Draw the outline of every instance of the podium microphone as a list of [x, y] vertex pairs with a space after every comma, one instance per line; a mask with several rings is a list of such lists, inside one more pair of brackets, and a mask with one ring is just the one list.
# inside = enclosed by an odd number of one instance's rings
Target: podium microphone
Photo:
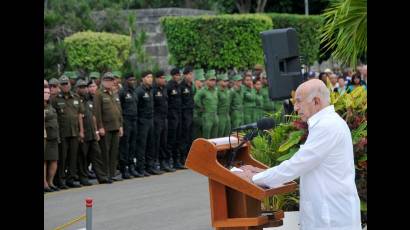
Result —
[[273, 128], [275, 126], [275, 122], [274, 119], [270, 118], [262, 118], [262, 119], [254, 123], [243, 125], [233, 129], [232, 131], [237, 131], [251, 129], [265, 130]]

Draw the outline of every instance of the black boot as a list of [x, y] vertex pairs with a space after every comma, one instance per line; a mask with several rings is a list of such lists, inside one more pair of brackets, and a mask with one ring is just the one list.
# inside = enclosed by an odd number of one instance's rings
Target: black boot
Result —
[[155, 175], [159, 175], [163, 174], [163, 172], [161, 173], [162, 172], [158, 170], [153, 167], [149, 167], [144, 170], [150, 174]]
[[144, 175], [135, 170], [135, 166], [133, 165], [129, 165], [129, 172], [132, 176], [137, 178], [138, 177], [144, 177]]
[[122, 179], [130, 179], [130, 175], [126, 166], [121, 166], [120, 169], [120, 171]]
[[80, 184], [83, 186], [91, 186], [92, 185], [89, 181], [88, 179], [84, 178], [80, 178]]
[[170, 168], [168, 163], [165, 161], [161, 161], [160, 166], [161, 170], [167, 172], [175, 172], [176, 170], [174, 168]]
[[83, 187], [79, 184], [75, 183], [74, 179], [70, 179], [72, 180], [67, 180], [66, 183], [67, 186], [72, 188], [76, 188]]
[[186, 167], [179, 162], [179, 160], [175, 160], [177, 161], [174, 161], [174, 168], [177, 169], [182, 169], [180, 170], [184, 169], [188, 169]]

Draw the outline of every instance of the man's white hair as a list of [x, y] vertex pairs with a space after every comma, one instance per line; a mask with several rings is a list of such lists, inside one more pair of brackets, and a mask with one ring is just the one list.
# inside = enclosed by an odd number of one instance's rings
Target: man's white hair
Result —
[[321, 84], [316, 85], [318, 86], [312, 86], [312, 87], [308, 96], [309, 100], [311, 100], [315, 97], [319, 97], [323, 102], [326, 105], [330, 104], [330, 91], [322, 81]]

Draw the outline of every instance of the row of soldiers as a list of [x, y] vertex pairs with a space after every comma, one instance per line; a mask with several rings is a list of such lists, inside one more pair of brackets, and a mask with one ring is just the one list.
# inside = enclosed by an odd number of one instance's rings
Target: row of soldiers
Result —
[[[142, 82], [137, 87], [134, 74], [125, 74], [122, 87], [119, 80], [122, 76], [120, 72], [107, 72], [100, 78], [97, 72], [90, 73], [90, 82], [80, 79], [75, 82], [66, 75], [49, 81], [51, 97], [48, 103], [45, 99], [45, 130], [47, 134], [45, 150], [45, 191], [50, 191], [91, 184], [88, 179], [90, 163], [99, 183], [111, 183], [116, 180], [161, 174], [165, 172], [173, 172], [177, 169], [185, 169], [184, 164], [193, 139], [199, 137], [210, 138], [226, 136], [230, 133], [231, 127], [237, 127], [243, 124], [255, 122], [263, 116], [265, 112], [272, 113], [275, 109], [275, 103], [269, 100], [266, 75], [262, 73], [254, 80], [251, 72], [247, 72], [244, 76], [234, 75], [230, 84], [227, 73], [216, 74], [215, 70], [192, 69], [188, 66], [181, 77], [180, 69], [173, 68], [167, 77], [163, 71], [155, 72], [155, 80], [152, 72], [148, 71], [142, 73]], [[58, 160], [57, 174], [53, 176], [54, 163]], [[121, 178], [116, 176], [117, 165], [121, 173]], [[77, 87], [70, 87], [73, 83]], [[75, 183], [78, 179], [80, 184]]]

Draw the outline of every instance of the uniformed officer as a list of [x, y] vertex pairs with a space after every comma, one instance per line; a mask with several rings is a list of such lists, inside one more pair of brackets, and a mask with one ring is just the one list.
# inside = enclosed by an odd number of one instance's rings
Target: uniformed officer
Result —
[[45, 136], [46, 142], [44, 154], [44, 191], [49, 192], [58, 191], [59, 189], [54, 184], [53, 180], [57, 169], [58, 153], [59, 133], [58, 121], [57, 116], [56, 110], [54, 109], [50, 103], [50, 90], [47, 86], [44, 89], [44, 109], [45, 119], [44, 117]]
[[269, 90], [268, 83], [266, 75], [266, 72], [262, 72], [261, 74], [262, 90], [263, 100], [264, 98], [263, 105], [263, 109], [266, 115], [267, 114], [271, 114], [277, 111], [281, 110], [282, 105], [281, 101], [277, 101], [277, 102], [270, 99], [269, 94]]
[[[59, 80], [61, 91], [52, 101], [52, 106], [57, 110], [59, 125], [61, 141], [59, 153], [58, 172], [56, 179], [56, 185], [63, 189], [67, 189], [67, 186], [72, 187], [81, 187], [81, 185], [74, 183], [74, 180], [77, 176], [77, 160], [79, 140], [84, 139], [84, 133], [82, 117], [83, 115], [83, 108], [81, 104], [79, 96], [71, 91], [71, 86], [67, 76], [63, 75]], [[65, 173], [66, 167], [68, 170], [68, 174]]]
[[255, 91], [253, 87], [252, 76], [248, 74], [246, 74], [244, 78], [244, 83], [245, 87], [243, 87], [243, 100], [244, 118], [244, 122], [245, 124], [252, 123], [256, 121], [256, 119], [254, 116], [254, 112], [256, 105], [256, 98]]
[[48, 83], [50, 88], [50, 95], [51, 99], [57, 96], [60, 91], [59, 84], [59, 83], [58, 79], [54, 78], [51, 78]]
[[191, 146], [193, 139], [193, 112], [194, 108], [193, 75], [193, 69], [188, 66], [183, 70], [184, 77], [180, 85], [181, 91], [182, 116], [181, 123], [181, 129], [183, 133], [181, 136], [182, 142], [182, 146], [180, 160], [181, 164], [184, 165], [186, 158]]
[[201, 117], [202, 123], [202, 131], [203, 137], [208, 139], [210, 138], [214, 138], [218, 136], [218, 122], [219, 122], [217, 114], [218, 96], [216, 86], [215, 88], [216, 82], [216, 76], [215, 70], [212, 69], [207, 71], [206, 76], [207, 80], [206, 82], [207, 86], [198, 91], [194, 98], [195, 102], [198, 106], [202, 115]]
[[154, 147], [154, 154], [156, 158], [158, 158], [160, 165], [160, 170], [167, 172], [175, 172], [176, 170], [171, 167], [171, 154], [167, 151], [168, 125], [168, 121], [167, 117], [168, 113], [168, 99], [165, 80], [164, 71], [160, 70], [155, 75], [155, 84], [153, 84], [154, 110], [154, 140], [155, 138]]
[[135, 169], [134, 159], [136, 148], [138, 124], [138, 98], [136, 93], [135, 80], [134, 74], [130, 73], [125, 76], [126, 83], [124, 87], [119, 91], [119, 96], [121, 103], [123, 119], [123, 123], [124, 135], [120, 139], [120, 162], [119, 160], [121, 174], [123, 179], [128, 179], [132, 177], [142, 177], [143, 175], [138, 173]]
[[76, 82], [77, 92], [81, 99], [84, 110], [83, 122], [84, 128], [84, 139], [80, 142], [78, 163], [80, 184], [84, 186], [88, 186], [92, 184], [88, 180], [88, 165], [87, 158], [89, 158], [92, 164], [93, 168], [96, 173], [97, 180], [101, 183], [109, 183], [107, 175], [105, 171], [104, 166], [102, 160], [102, 154], [98, 143], [100, 136], [98, 135], [96, 119], [94, 115], [93, 101], [88, 92], [87, 82], [81, 79]]
[[217, 111], [219, 123], [218, 124], [218, 137], [224, 137], [229, 135], [231, 128], [230, 112], [229, 114], [230, 109], [230, 105], [231, 99], [230, 91], [228, 88], [229, 79], [226, 73], [221, 73], [223, 74], [219, 74], [217, 78], [218, 82], [218, 102]]
[[122, 76], [122, 72], [117, 70], [116, 71], [112, 71], [113, 76], [115, 77], [114, 86], [114, 92], [117, 93], [118, 93], [121, 88], [123, 87], [121, 83]]
[[185, 167], [181, 164], [180, 160], [181, 152], [181, 146], [179, 145], [181, 142], [181, 138], [180, 134], [181, 130], [181, 115], [182, 109], [181, 111], [182, 103], [181, 98], [180, 77], [181, 79], [179, 68], [172, 68], [171, 73], [172, 79], [166, 84], [168, 99], [168, 135], [167, 150], [171, 153], [173, 160], [173, 167], [177, 169], [185, 169]]
[[230, 110], [231, 120], [231, 127], [234, 128], [238, 127], [244, 124], [243, 121], [243, 105], [242, 84], [242, 78], [239, 74], [235, 74], [233, 78], [234, 84], [233, 88], [231, 90], [231, 106]]
[[[202, 137], [201, 115], [200, 110], [194, 99], [193, 121], [193, 131], [195, 140], [197, 138]], [[195, 96], [198, 92], [203, 86], [205, 82], [204, 74], [204, 70], [202, 69], [196, 69], [194, 70], [195, 84], [193, 90]]]
[[96, 71], [92, 72], [89, 74], [90, 80], [96, 81], [95, 82], [95, 83], [97, 86], [98, 89], [100, 86], [100, 81], [101, 83], [100, 78], [100, 73], [98, 72], [94, 72]]
[[254, 72], [253, 73], [255, 76], [255, 78], [260, 78], [260, 76], [263, 71], [263, 65], [259, 64], [255, 64], [254, 68]]
[[142, 84], [136, 89], [136, 93], [138, 98], [138, 132], [136, 152], [137, 160], [137, 171], [141, 174], [145, 176], [149, 176], [152, 174], [158, 175], [163, 173], [155, 168], [154, 143], [154, 129], [153, 116], [154, 102], [152, 92], [152, 87], [153, 77], [151, 71], [144, 71], [141, 76], [142, 78]]
[[68, 77], [69, 79], [70, 85], [72, 86], [71, 89], [72, 92], [75, 92], [75, 89], [76, 81], [78, 77], [78, 76], [77, 72], [73, 71], [68, 71], [64, 72], [64, 75]]
[[255, 121], [257, 121], [261, 119], [264, 115], [263, 106], [263, 97], [261, 89], [262, 89], [262, 84], [260, 78], [258, 78], [254, 80], [255, 98], [255, 104], [254, 117]]
[[120, 178], [115, 178], [115, 175], [118, 161], [119, 143], [119, 139], [123, 134], [121, 105], [119, 99], [113, 92], [114, 77], [111, 72], [107, 72], [103, 75], [102, 82], [102, 89], [98, 90], [94, 97], [94, 111], [96, 119], [98, 131], [101, 138], [100, 146], [102, 151], [103, 161], [109, 181], [114, 181], [123, 180]]

